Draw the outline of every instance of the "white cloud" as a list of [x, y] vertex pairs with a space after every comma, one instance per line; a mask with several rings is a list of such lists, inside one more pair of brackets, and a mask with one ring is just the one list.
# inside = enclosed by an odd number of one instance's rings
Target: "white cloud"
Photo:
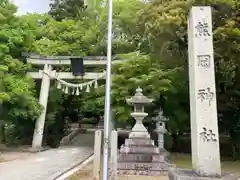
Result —
[[49, 6], [50, 0], [13, 0], [14, 4], [18, 6], [18, 12], [17, 14], [36, 13], [44, 13], [48, 12], [49, 8]]

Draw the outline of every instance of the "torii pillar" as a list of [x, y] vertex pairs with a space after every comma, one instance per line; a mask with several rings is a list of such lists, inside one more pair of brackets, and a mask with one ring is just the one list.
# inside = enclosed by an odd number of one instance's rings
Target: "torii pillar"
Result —
[[49, 95], [50, 81], [51, 80], [47, 73], [43, 73], [51, 71], [52, 67], [51, 65], [47, 64], [45, 64], [44, 67], [44, 72], [43, 70], [42, 76], [41, 91], [40, 89], [39, 105], [40, 103], [43, 107], [43, 110], [41, 114], [37, 120], [36, 121], [34, 133], [32, 144], [32, 148], [34, 149], [38, 149], [42, 148], [43, 133], [44, 131], [45, 120], [47, 108], [48, 98]]

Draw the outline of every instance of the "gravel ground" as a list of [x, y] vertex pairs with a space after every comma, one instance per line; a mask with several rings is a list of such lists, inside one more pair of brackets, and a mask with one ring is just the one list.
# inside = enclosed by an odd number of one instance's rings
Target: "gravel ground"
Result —
[[[74, 174], [66, 180], [93, 180], [92, 173], [93, 168], [93, 164], [91, 163], [90, 163], [84, 167], [84, 168], [80, 170], [76, 173]], [[119, 180], [168, 180], [168, 177], [161, 177], [157, 176], [159, 177], [149, 176], [120, 176], [116, 179]], [[96, 180], [100, 180], [98, 179], [93, 179]]]
[[90, 156], [93, 154], [93, 134], [91, 135], [79, 135], [72, 143], [72, 145], [49, 150], [31, 155], [25, 158], [18, 158], [14, 160], [0, 163], [0, 180], [53, 180], [64, 172], [86, 160]]

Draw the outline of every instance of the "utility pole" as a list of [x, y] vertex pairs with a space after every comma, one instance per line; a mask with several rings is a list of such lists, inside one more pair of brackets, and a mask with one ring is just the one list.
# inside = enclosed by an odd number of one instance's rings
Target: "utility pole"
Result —
[[111, 120], [111, 69], [112, 49], [112, 0], [108, 0], [108, 32], [107, 56], [107, 65], [106, 80], [105, 99], [105, 103], [104, 122], [104, 141], [103, 160], [103, 168], [102, 179], [104, 180], [108, 180], [108, 157], [109, 151], [108, 153], [109, 147], [109, 124]]

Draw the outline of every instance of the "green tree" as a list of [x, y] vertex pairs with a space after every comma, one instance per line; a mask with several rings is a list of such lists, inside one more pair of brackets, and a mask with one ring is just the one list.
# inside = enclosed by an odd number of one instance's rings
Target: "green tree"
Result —
[[21, 50], [24, 50], [24, 46], [28, 39], [25, 35], [23, 29], [21, 29], [18, 18], [13, 15], [16, 13], [16, 7], [12, 4], [7, 1], [3, 1], [0, 6], [1, 11], [1, 15], [0, 22], [1, 23], [0, 32], [0, 86], [1, 92], [0, 92], [1, 114], [1, 119], [5, 122], [1, 124], [13, 123], [14, 126], [22, 124], [20, 121], [33, 120], [37, 118], [41, 112], [41, 108], [37, 100], [34, 96], [35, 95], [34, 84], [33, 80], [29, 77], [26, 76], [26, 71], [28, 66], [18, 59], [21, 55]]
[[49, 15], [50, 15], [56, 19], [58, 21], [60, 21], [64, 19], [78, 19], [82, 17], [82, 14], [85, 8], [84, 3], [84, 1], [80, 0], [51, 0], [50, 7]]
[[[187, 86], [188, 82], [187, 73], [187, 20], [189, 10], [192, 5], [210, 5], [213, 9], [213, 22], [214, 42], [216, 79], [218, 102], [219, 125], [222, 133], [227, 133], [231, 139], [233, 148], [233, 152], [239, 152], [239, 122], [239, 100], [238, 85], [239, 49], [239, 6], [239, 2], [230, 0], [228, 1], [219, 0], [215, 1], [210, 0], [206, 1], [163, 1], [156, 1], [158, 0], [146, 4], [140, 13], [138, 22], [143, 30], [143, 37], [142, 50], [144, 51], [148, 50], [152, 55], [152, 57], [157, 58], [161, 57], [162, 66], [168, 69], [179, 67], [181, 67], [185, 78], [176, 80], [177, 83]], [[186, 101], [186, 96], [181, 96], [180, 86], [178, 89], [179, 93], [176, 98], [178, 102], [185, 102], [184, 104], [189, 104], [188, 100]], [[183, 117], [188, 117], [189, 107], [183, 108], [177, 107], [176, 112], [181, 109], [185, 112]], [[177, 119], [174, 118], [169, 124], [176, 123]], [[185, 95], [188, 90], [189, 89], [185, 88], [184, 93]], [[233, 153], [233, 157], [236, 158], [236, 153]], [[178, 123], [177, 127], [180, 127]]]
[[[164, 111], [164, 115], [171, 118], [167, 125], [173, 139], [174, 149], [178, 150], [182, 147], [175, 147], [182, 140], [178, 138], [190, 132], [188, 76], [187, 35], [187, 19], [189, 10], [192, 5], [211, 5], [213, 9], [213, 23], [216, 76], [220, 132], [230, 137], [233, 155], [236, 160], [240, 147], [240, 135], [239, 104], [240, 100], [239, 71], [239, 45], [240, 25], [239, 14], [240, 2], [232, 0], [206, 0], [190, 1], [174, 0], [166, 1], [156, 0], [149, 2], [143, 2], [139, 0], [124, 1], [120, 0], [113, 0], [113, 54], [126, 61], [113, 67], [112, 92], [112, 105], [113, 119], [120, 125], [132, 124], [134, 120], [130, 117], [131, 107], [126, 104], [125, 98], [133, 95], [138, 85], [144, 90], [144, 94], [154, 98], [154, 103], [146, 109], [149, 113], [149, 121], [154, 117], [161, 105]], [[35, 94], [33, 80], [25, 75], [29, 66], [25, 64], [21, 56], [21, 52], [32, 52], [44, 55], [78, 55], [83, 56], [106, 55], [107, 39], [106, 40], [107, 30], [108, 11], [107, 6], [102, 6], [102, 1], [91, 1], [91, 7], [85, 9], [82, 1], [64, 0], [54, 0], [51, 5], [51, 9], [48, 15], [35, 14], [18, 17], [14, 15], [16, 7], [6, 1], [1, 4], [0, 23], [0, 103], [2, 104], [1, 113], [5, 115], [4, 121], [12, 122], [18, 131], [33, 129], [33, 121], [26, 121], [36, 119], [40, 111]], [[101, 80], [99, 88], [89, 93], [83, 93], [78, 98], [71, 95], [65, 95], [51, 86], [48, 108], [45, 138], [45, 142], [49, 143], [62, 136], [67, 119], [73, 119], [86, 117], [95, 121], [104, 114], [105, 82]], [[86, 69], [93, 71], [104, 71], [104, 66]], [[57, 70], [69, 71], [69, 67], [61, 66]]]

